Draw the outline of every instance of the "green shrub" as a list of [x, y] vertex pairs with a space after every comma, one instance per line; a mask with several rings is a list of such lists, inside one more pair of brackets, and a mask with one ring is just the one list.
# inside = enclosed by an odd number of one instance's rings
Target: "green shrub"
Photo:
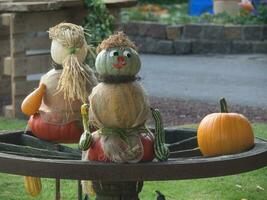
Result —
[[105, 5], [102, 0], [85, 0], [85, 5], [88, 7], [89, 11], [87, 16], [85, 17], [83, 26], [85, 30], [86, 34], [86, 38], [87, 42], [91, 48], [89, 48], [89, 52], [87, 57], [86, 62], [90, 67], [94, 68], [96, 55], [95, 49], [102, 40], [106, 38], [113, 33], [115, 28], [114, 24], [114, 20], [113, 16], [109, 13]]
[[258, 12], [256, 18], [257, 16], [258, 20], [265, 24], [267, 24], [267, 4], [263, 5], [262, 5], [258, 7], [257, 12]]
[[138, 0], [138, 2], [143, 3], [150, 3], [165, 4], [173, 4], [182, 3], [186, 3], [189, 1], [187, 0]]
[[87, 33], [87, 37], [86, 38], [88, 43], [94, 45], [92, 46], [97, 46], [102, 40], [112, 34], [114, 30], [114, 19], [112, 15], [110, 15], [105, 5], [102, 0], [85, 0], [86, 5], [90, 10], [87, 15], [84, 22], [84, 27]]

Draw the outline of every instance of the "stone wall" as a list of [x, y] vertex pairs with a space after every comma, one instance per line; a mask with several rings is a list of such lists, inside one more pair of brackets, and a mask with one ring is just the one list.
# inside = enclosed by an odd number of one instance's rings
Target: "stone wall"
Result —
[[139, 48], [139, 51], [143, 53], [170, 54], [194, 54], [217, 53], [223, 54], [240, 53], [267, 53], [267, 25], [222, 25], [200, 24], [176, 25], [171, 26], [157, 23], [145, 22], [129, 22], [121, 25], [121, 29], [136, 43]]

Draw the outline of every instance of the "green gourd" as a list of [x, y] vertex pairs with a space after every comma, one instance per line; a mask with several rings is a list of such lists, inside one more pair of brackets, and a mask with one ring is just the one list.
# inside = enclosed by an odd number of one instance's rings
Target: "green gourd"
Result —
[[100, 75], [107, 76], [134, 76], [139, 72], [141, 65], [140, 59], [138, 54], [134, 49], [127, 47], [123, 48], [125, 47], [115, 48], [114, 46], [114, 48], [110, 48], [102, 50], [98, 55], [96, 59], [96, 70]]

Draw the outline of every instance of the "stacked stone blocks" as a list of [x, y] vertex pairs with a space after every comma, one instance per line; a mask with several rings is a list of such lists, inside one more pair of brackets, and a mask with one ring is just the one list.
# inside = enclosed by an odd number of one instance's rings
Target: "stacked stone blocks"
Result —
[[189, 54], [193, 53], [195, 54], [218, 53], [222, 54], [241, 53], [267, 53], [267, 25], [226, 25], [204, 24], [169, 25], [147, 22], [131, 22], [126, 24], [121, 24], [121, 29], [136, 42], [141, 52], [146, 53], [171, 54]]

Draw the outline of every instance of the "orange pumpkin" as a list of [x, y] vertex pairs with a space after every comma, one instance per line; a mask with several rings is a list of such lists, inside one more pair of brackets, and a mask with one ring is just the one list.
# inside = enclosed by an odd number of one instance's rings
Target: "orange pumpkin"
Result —
[[254, 136], [252, 128], [247, 118], [240, 114], [236, 113], [228, 113], [227, 109], [227, 105], [224, 98], [220, 100], [221, 108], [221, 113], [213, 113], [208, 115], [200, 122], [197, 133], [197, 137], [198, 143], [200, 150], [204, 156], [213, 156], [238, 153], [245, 151], [253, 147], [254, 143]]
[[79, 142], [80, 137], [83, 132], [83, 130], [81, 124], [80, 126], [78, 121], [73, 121], [66, 124], [60, 125], [48, 123], [43, 120], [40, 116], [39, 114], [36, 114], [31, 116], [28, 122], [29, 127], [31, 128], [32, 134], [39, 138], [43, 140], [56, 142], [63, 143], [75, 143]]
[[[96, 134], [95, 133], [94, 141], [91, 146], [88, 155], [88, 160], [94, 161], [111, 162], [109, 158], [105, 155], [103, 148], [101, 144], [100, 137]], [[154, 141], [148, 135], [144, 134], [140, 134], [141, 144], [142, 142], [143, 148], [143, 156], [141, 160], [142, 161], [144, 162], [153, 160], [155, 156], [154, 151]]]

